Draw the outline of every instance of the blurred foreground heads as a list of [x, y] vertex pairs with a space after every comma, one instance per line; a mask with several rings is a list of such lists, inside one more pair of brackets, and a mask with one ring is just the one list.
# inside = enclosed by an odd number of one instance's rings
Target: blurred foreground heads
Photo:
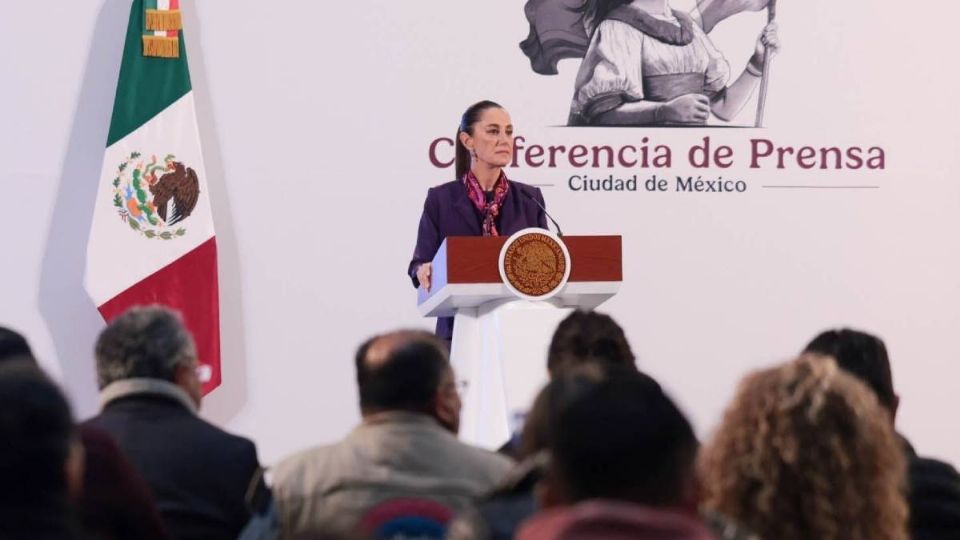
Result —
[[908, 538], [904, 456], [892, 430], [888, 415], [871, 391], [855, 378], [839, 370], [833, 358], [807, 354], [788, 364], [751, 374], [742, 383], [711, 443], [704, 448], [701, 465], [705, 507], [735, 520], [765, 539], [790, 540], [904, 540]]
[[82, 481], [83, 451], [76, 434], [69, 406], [58, 388], [44, 376], [37, 367], [28, 362], [5, 362], [0, 365], [0, 538], [7, 540], [60, 540], [81, 538], [70, 518], [69, 501], [79, 496]]
[[544, 510], [525, 523], [516, 537], [521, 540], [533, 540], [662, 538], [707, 540], [714, 538], [697, 514], [697, 486], [694, 466], [698, 445], [692, 429], [684, 416], [653, 379], [628, 367], [608, 367], [600, 378], [581, 376], [565, 393], [565, 398], [548, 414], [546, 436], [551, 457], [546, 476], [541, 482], [540, 502]]
[[0, 326], [0, 362], [19, 360], [25, 360], [30, 361], [34, 358], [32, 352], [25, 338], [19, 333], [11, 329]]

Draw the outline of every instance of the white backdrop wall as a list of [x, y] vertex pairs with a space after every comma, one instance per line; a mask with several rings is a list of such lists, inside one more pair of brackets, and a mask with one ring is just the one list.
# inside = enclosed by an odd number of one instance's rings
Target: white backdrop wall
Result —
[[[549, 208], [568, 234], [623, 234], [625, 255], [623, 292], [603, 307], [623, 324], [643, 368], [662, 380], [706, 436], [746, 371], [790, 357], [821, 329], [848, 324], [879, 333], [888, 343], [902, 406], [897, 425], [922, 452], [960, 462], [960, 435], [948, 421], [960, 407], [960, 284], [958, 156], [960, 76], [948, 61], [960, 7], [948, 1], [896, 2], [781, 0], [778, 12], [783, 50], [773, 66], [765, 129], [601, 129], [564, 127], [578, 61], [564, 60], [556, 77], [536, 76], [516, 45], [528, 32], [520, 1], [471, 2], [382, 0], [359, 2], [185, 1], [185, 30], [220, 249], [224, 385], [206, 399], [204, 415], [222, 426], [255, 439], [266, 464], [302, 447], [340, 438], [357, 420], [352, 351], [367, 334], [399, 326], [431, 326], [414, 311], [414, 291], [404, 275], [426, 189], [453, 177], [450, 169], [435, 169], [427, 157], [431, 140], [452, 136], [465, 105], [487, 97], [505, 104], [526, 144], [639, 145], [643, 136], [673, 149], [673, 165], [663, 169], [520, 166], [507, 172], [515, 179], [542, 185]], [[68, 389], [81, 418], [97, 410], [91, 347], [102, 322], [81, 288], [84, 254], [129, 9], [129, 0], [76, 0], [50, 3], [10, 2], [3, 9], [6, 30], [0, 34], [0, 229], [4, 235], [0, 281], [0, 323], [25, 331], [44, 364]], [[766, 138], [779, 145], [883, 147], [886, 162], [883, 170], [778, 169], [769, 161], [752, 170], [747, 159], [750, 138]], [[568, 189], [570, 175], [648, 177], [652, 174], [744, 180], [746, 193], [583, 193]], [[738, 74], [765, 19], [761, 12], [725, 21], [711, 36]], [[686, 163], [685, 150], [705, 137], [734, 148], [736, 164], [728, 169], [695, 170]], [[764, 185], [872, 186], [868, 189], [765, 189]], [[753, 100], [733, 124], [752, 125]]]

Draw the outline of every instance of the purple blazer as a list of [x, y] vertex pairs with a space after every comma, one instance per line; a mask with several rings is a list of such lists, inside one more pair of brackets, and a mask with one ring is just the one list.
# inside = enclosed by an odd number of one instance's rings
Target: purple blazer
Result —
[[[442, 242], [447, 236], [480, 236], [482, 232], [481, 216], [469, 199], [463, 181], [455, 180], [429, 189], [427, 195], [419, 225], [416, 245], [407, 271], [415, 288], [420, 286], [415, 272], [421, 263], [432, 261]], [[508, 180], [510, 188], [497, 220], [497, 228], [501, 235], [508, 236], [524, 228], [533, 227], [548, 228], [544, 211], [537, 204], [545, 206], [543, 195], [539, 188]], [[453, 317], [442, 317], [437, 320], [436, 335], [449, 341], [452, 337]]]

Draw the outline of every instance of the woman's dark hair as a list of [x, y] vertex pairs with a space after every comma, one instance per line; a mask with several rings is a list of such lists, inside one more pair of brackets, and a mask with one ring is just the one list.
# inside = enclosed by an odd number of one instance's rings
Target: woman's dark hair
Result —
[[28, 343], [24, 337], [19, 333], [11, 329], [0, 327], [0, 362], [10, 359], [33, 359], [33, 355]]
[[551, 421], [561, 410], [587, 390], [606, 378], [610, 371], [617, 373], [617, 368], [598, 361], [571, 366], [548, 382], [537, 395], [524, 422], [520, 446], [517, 456], [518, 461], [523, 461], [542, 451], [548, 450], [551, 437]]
[[623, 365], [635, 369], [635, 357], [621, 327], [608, 315], [592, 311], [575, 310], [559, 323], [549, 346], [547, 364], [551, 377], [573, 365], [596, 362], [608, 365]]
[[694, 463], [699, 445], [688, 420], [655, 380], [644, 374], [624, 366], [610, 366], [605, 378], [585, 388], [561, 407], [548, 419], [549, 433], [548, 447], [551, 453], [550, 467], [574, 501], [602, 498], [629, 501], [651, 506], [675, 506], [684, 502], [685, 481], [694, 475]]
[[489, 100], [484, 100], [473, 104], [467, 108], [463, 114], [454, 139], [455, 145], [455, 165], [456, 179], [461, 179], [470, 168], [471, 160], [470, 152], [462, 143], [459, 136], [461, 132], [465, 132], [471, 135], [473, 134], [473, 127], [479, 120], [482, 113], [487, 110], [493, 108], [498, 108], [502, 109], [503, 107], [497, 103]]
[[847, 328], [827, 330], [817, 336], [806, 346], [805, 351], [833, 357], [841, 369], [854, 375], [874, 391], [882, 405], [891, 411], [895, 411], [897, 406], [897, 397], [893, 388], [891, 368], [888, 354], [885, 344], [879, 337], [860, 331]]

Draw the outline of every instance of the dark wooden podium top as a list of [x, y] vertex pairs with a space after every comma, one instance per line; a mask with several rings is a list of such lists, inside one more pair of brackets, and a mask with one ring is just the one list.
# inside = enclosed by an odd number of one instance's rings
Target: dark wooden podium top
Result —
[[[618, 236], [566, 236], [561, 239], [570, 253], [571, 265], [569, 282], [622, 281], [622, 238]], [[508, 237], [447, 237], [447, 260], [457, 262], [448, 265], [447, 283], [489, 283], [501, 281], [498, 265], [500, 251]]]

